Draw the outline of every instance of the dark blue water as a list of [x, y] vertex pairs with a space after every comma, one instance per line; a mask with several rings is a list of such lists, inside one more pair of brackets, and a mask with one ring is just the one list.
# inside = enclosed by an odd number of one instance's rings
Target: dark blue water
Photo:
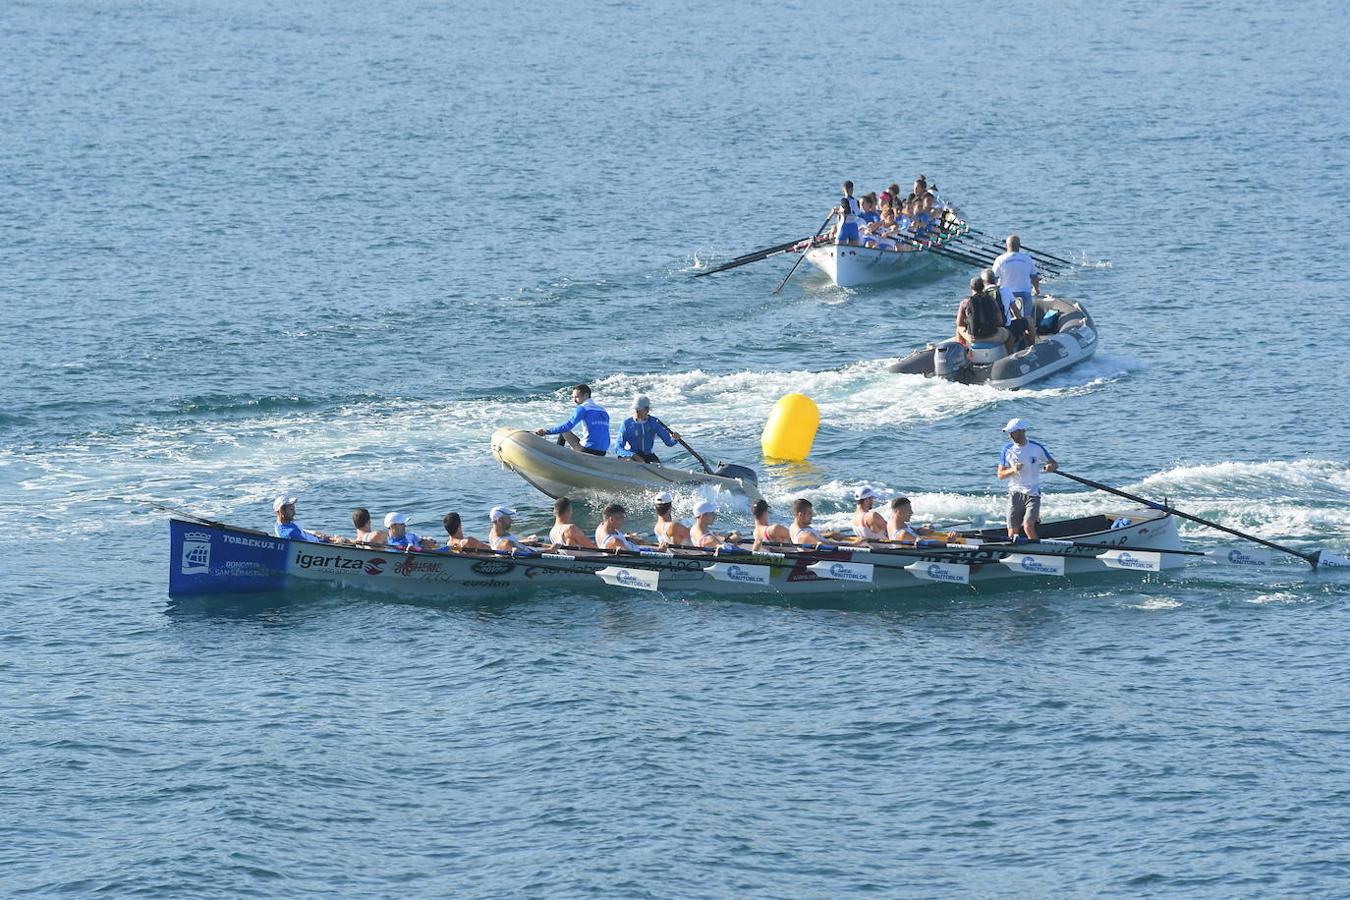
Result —
[[[488, 506], [510, 502], [530, 529], [547, 525], [546, 499], [491, 461], [487, 438], [498, 425], [549, 425], [567, 415], [566, 386], [584, 378], [616, 410], [639, 391], [705, 455], [756, 466], [775, 505], [808, 495], [831, 525], [844, 522], [854, 487], [911, 495], [920, 519], [967, 520], [1003, 509], [993, 472], [1005, 420], [1024, 415], [1067, 468], [1301, 548], [1350, 549], [1350, 354], [1343, 339], [1350, 129], [1346, 10], [1339, 4], [1049, 4], [1013, 9], [566, 5], [541, 9], [353, 1], [341, 4], [9, 3], [0, 22], [0, 303], [9, 386], [0, 405], [0, 723], [0, 891], [46, 895], [323, 896], [1340, 895], [1350, 889], [1346, 578], [1286, 562], [1264, 573], [1197, 564], [1174, 575], [787, 605], [589, 591], [410, 604], [348, 590], [169, 604], [163, 502], [262, 527], [276, 493], [299, 493], [306, 526], [338, 530], [353, 505], [408, 511], [427, 532], [451, 508], [481, 531]], [[697, 280], [699, 267], [815, 230], [845, 176], [873, 189], [924, 173], [978, 225], [1081, 262], [1050, 291], [1086, 303], [1103, 335], [1095, 360], [1016, 395], [887, 374], [887, 362], [947, 330], [966, 273], [954, 267], [897, 289], [841, 291], [804, 266], [777, 297], [787, 258]], [[815, 398], [824, 423], [809, 465], [764, 465], [757, 437], [774, 400], [793, 389]], [[1110, 510], [1114, 500], [1056, 481], [1047, 517]], [[1186, 527], [1195, 547], [1216, 546], [1215, 535]]]

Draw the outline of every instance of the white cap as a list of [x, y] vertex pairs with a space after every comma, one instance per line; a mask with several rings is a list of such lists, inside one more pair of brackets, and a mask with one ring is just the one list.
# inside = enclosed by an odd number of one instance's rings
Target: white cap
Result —
[[1029, 425], [1024, 419], [1018, 418], [1012, 418], [1002, 430], [1007, 433], [1011, 433], [1017, 431], [1025, 431], [1029, 429]]
[[289, 497], [282, 495], [275, 498], [273, 504], [274, 512], [278, 512], [285, 506], [294, 505], [297, 501], [296, 497]]
[[668, 504], [673, 503], [673, 496], [668, 492], [664, 491], [657, 494], [654, 499], [654, 505]]
[[505, 517], [514, 517], [516, 513], [513, 508], [502, 506], [492, 507], [489, 514], [490, 520], [494, 523]]
[[389, 512], [384, 519], [384, 526], [388, 528], [394, 525], [406, 525], [408, 521], [408, 517], [401, 513], [395, 512]]
[[716, 513], [718, 508], [717, 504], [709, 500], [704, 500], [696, 504], [693, 511], [695, 516], [701, 516], [710, 513]]
[[861, 501], [865, 499], [872, 498], [876, 496], [874, 491], [870, 487], [865, 486], [854, 491], [854, 497], [855, 501]]
[[636, 410], [650, 409], [651, 405], [650, 399], [644, 395], [638, 395], [633, 402], [633, 409]]

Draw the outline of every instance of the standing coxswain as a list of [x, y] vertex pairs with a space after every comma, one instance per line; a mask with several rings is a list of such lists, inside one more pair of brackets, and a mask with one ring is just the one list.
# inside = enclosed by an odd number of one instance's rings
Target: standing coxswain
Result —
[[1058, 465], [1044, 445], [1027, 439], [1028, 423], [1020, 418], [1013, 418], [1003, 429], [1010, 439], [1003, 449], [997, 471], [997, 478], [1009, 480], [1010, 496], [1008, 519], [1008, 534], [1015, 542], [1019, 536], [1031, 541], [1037, 540], [1041, 493], [1039, 476], [1042, 471], [1054, 472]]
[[1032, 297], [1040, 295], [1040, 277], [1033, 258], [1022, 251], [1019, 237], [1014, 234], [1008, 236], [1005, 243], [1006, 252], [995, 259], [992, 268], [996, 275], [1005, 306], [1011, 306], [1014, 299], [1019, 303], [1021, 316], [1028, 322], [1027, 332], [1030, 343], [1035, 344], [1037, 331], [1036, 312]]

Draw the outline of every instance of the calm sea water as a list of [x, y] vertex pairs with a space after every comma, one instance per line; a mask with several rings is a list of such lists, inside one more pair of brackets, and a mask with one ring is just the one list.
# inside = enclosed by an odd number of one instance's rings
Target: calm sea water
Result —
[[[15, 2], [0, 17], [0, 299], [9, 386], [0, 405], [0, 724], [0, 893], [49, 895], [330, 896], [1344, 895], [1350, 888], [1350, 679], [1345, 675], [1350, 579], [1286, 563], [1263, 574], [1199, 565], [1175, 575], [785, 606], [596, 591], [416, 604], [327, 588], [256, 600], [168, 602], [165, 521], [148, 500], [265, 528], [274, 494], [299, 493], [307, 527], [339, 529], [352, 505], [407, 511], [428, 530], [450, 508], [476, 523], [499, 501], [520, 508], [527, 530], [547, 525], [546, 499], [490, 460], [487, 437], [499, 424], [548, 425], [567, 415], [566, 386], [584, 378], [616, 409], [639, 390], [706, 455], [759, 467], [771, 502], [811, 496], [829, 523], [843, 522], [853, 487], [910, 494], [922, 519], [967, 520], [1003, 507], [993, 472], [1004, 420], [1024, 415], [1068, 469], [1297, 546], [1350, 550], [1345, 261], [1350, 254], [1350, 71], [1343, 4], [1219, 3], [886, 8], [809, 4], [564, 4], [543, 8], [421, 3]], [[1015, 395], [886, 374], [885, 363], [947, 330], [966, 273], [953, 269], [898, 289], [842, 291], [804, 270], [776, 297], [786, 258], [699, 280], [697, 267], [813, 231], [845, 176], [873, 189], [924, 173], [983, 228], [1082, 262], [1051, 290], [1089, 305], [1104, 338], [1096, 360]], [[816, 398], [824, 423], [809, 465], [764, 466], [756, 439], [774, 399], [792, 389]], [[1111, 510], [1114, 501], [1057, 481], [1046, 515]]]

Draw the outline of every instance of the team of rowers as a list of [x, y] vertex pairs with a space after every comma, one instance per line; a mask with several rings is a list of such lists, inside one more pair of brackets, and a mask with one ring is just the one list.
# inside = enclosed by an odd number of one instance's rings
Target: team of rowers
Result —
[[919, 175], [908, 195], [902, 198], [898, 184], [894, 183], [878, 194], [874, 192], [855, 198], [852, 180], [842, 184], [843, 197], [831, 213], [837, 220], [829, 238], [837, 244], [858, 245], [890, 250], [906, 249], [914, 246], [914, 239], [930, 235], [942, 225], [949, 211], [941, 202], [935, 191], [927, 185], [925, 176]]
[[855, 508], [851, 536], [835, 531], [822, 531], [813, 526], [813, 503], [802, 497], [793, 502], [791, 524], [771, 523], [769, 504], [761, 498], [753, 503], [754, 534], [721, 533], [714, 529], [718, 514], [716, 503], [702, 499], [693, 508], [692, 524], [687, 526], [675, 518], [673, 496], [663, 491], [654, 500], [655, 523], [653, 540], [625, 530], [626, 509], [616, 502], [606, 505], [592, 537], [573, 521], [573, 503], [566, 497], [558, 498], [553, 505], [554, 523], [545, 539], [533, 535], [518, 539], [512, 532], [515, 510], [500, 505], [489, 512], [490, 531], [486, 541], [464, 535], [461, 514], [452, 511], [441, 519], [446, 536], [443, 540], [419, 535], [407, 528], [409, 520], [403, 513], [391, 512], [384, 517], [384, 530], [375, 530], [368, 508], [357, 508], [351, 515], [356, 534], [352, 538], [305, 530], [295, 521], [297, 497], [280, 496], [273, 501], [277, 537], [313, 542], [384, 547], [404, 551], [454, 552], [479, 551], [529, 555], [561, 549], [641, 552], [686, 549], [761, 551], [768, 545], [791, 545], [811, 549], [851, 539], [917, 545], [922, 541], [961, 543], [957, 534], [911, 524], [912, 506], [905, 496], [890, 500], [888, 516], [876, 509], [877, 494], [866, 486], [854, 492]]

